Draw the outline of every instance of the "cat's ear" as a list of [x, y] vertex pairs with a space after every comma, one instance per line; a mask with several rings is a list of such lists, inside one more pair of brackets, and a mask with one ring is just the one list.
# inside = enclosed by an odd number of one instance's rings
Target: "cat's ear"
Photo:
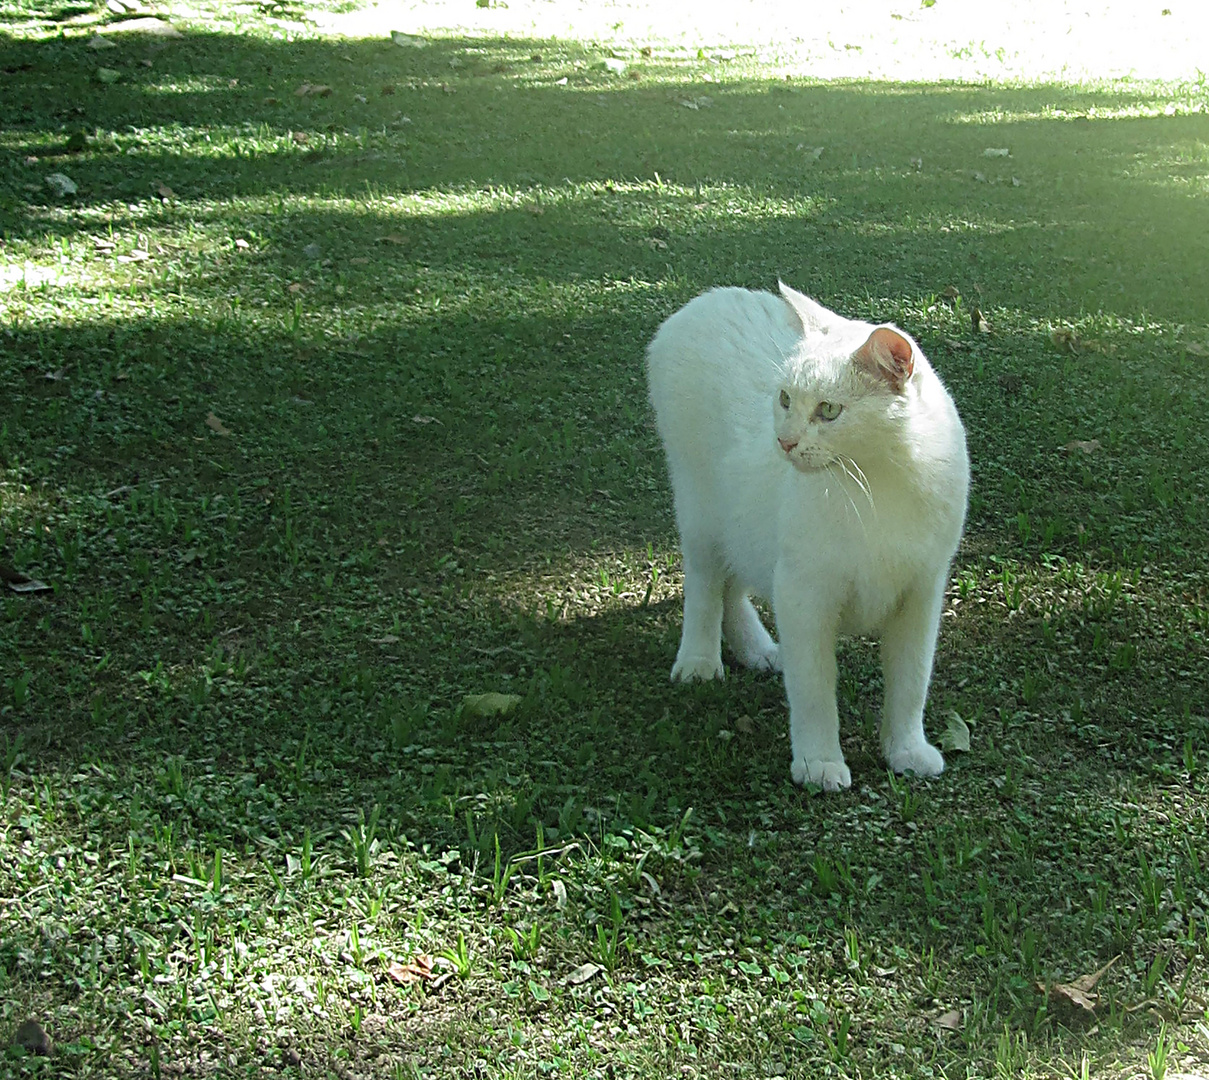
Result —
[[800, 320], [804, 331], [828, 333], [833, 326], [842, 321], [840, 317], [815, 301], [778, 280], [778, 285], [781, 296], [788, 303]]
[[868, 373], [884, 381], [897, 393], [903, 393], [914, 369], [914, 352], [912, 344], [902, 335], [890, 327], [879, 327], [872, 332], [867, 340], [853, 355], [854, 362]]

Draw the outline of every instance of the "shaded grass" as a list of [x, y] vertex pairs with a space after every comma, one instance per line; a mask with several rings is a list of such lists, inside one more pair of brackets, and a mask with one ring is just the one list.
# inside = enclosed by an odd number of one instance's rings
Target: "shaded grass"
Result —
[[[367, 42], [273, 41], [254, 25], [248, 36], [202, 35], [94, 54], [78, 39], [0, 37], [9, 121], [0, 135], [4, 255], [0, 515], [5, 563], [54, 585], [53, 594], [6, 597], [1, 624], [5, 798], [0, 840], [0, 1009], [10, 1026], [37, 1013], [59, 1041], [59, 1063], [84, 1075], [256, 1073], [279, 1066], [333, 1075], [819, 1075], [1060, 1075], [1087, 1057], [1104, 1076], [1141, 1069], [1166, 1017], [1191, 1063], [1205, 1053], [1206, 820], [1205, 292], [1197, 274], [1206, 122], [1195, 87], [786, 85], [754, 59], [727, 67], [651, 57], [625, 82], [595, 70], [592, 50], [562, 43], [447, 39], [420, 51]], [[663, 316], [717, 282], [767, 286], [779, 275], [849, 314], [899, 321], [917, 336], [952, 389], [968, 425], [976, 485], [929, 705], [934, 732], [956, 710], [974, 730], [973, 750], [933, 783], [889, 781], [874, 739], [881, 678], [868, 643], [845, 645], [841, 705], [855, 790], [818, 800], [791, 787], [780, 682], [734, 672], [723, 687], [667, 685], [678, 629], [678, 559], [661, 454], [645, 405], [641, 350]], [[1045, 992], [1116, 957], [1094, 1021]], [[389, 963], [446, 952], [441, 985], [396, 985]], [[472, 717], [461, 698], [488, 689], [520, 696], [505, 718]], [[51, 200], [41, 178], [58, 170], [80, 185], [74, 201]], [[331, 96], [294, 96], [301, 82], [333, 86]], [[98, 63], [123, 76], [101, 88]], [[971, 332], [974, 305], [992, 333]], [[932, 1022], [956, 1010], [959, 1032]]]

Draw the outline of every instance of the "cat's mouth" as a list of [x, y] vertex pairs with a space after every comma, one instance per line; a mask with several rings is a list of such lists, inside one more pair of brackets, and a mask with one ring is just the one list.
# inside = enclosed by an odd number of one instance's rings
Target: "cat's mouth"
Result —
[[824, 471], [827, 467], [825, 463], [806, 460], [801, 458], [789, 457], [791, 464], [799, 471], [806, 473], [812, 473]]
[[785, 458], [799, 471], [805, 473], [813, 473], [825, 470], [830, 462], [825, 460], [791, 452], [785, 452]]

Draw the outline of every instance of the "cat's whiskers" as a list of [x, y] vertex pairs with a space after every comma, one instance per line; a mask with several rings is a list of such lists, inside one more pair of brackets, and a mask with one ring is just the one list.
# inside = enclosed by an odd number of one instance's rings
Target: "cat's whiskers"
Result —
[[[861, 483], [846, 465], [843, 457], [836, 455], [824, 468], [837, 479], [837, 485], [843, 493], [853, 513], [856, 517], [866, 540], [868, 539], [868, 532], [862, 516], [856, 503], [844, 482], [843, 476], [847, 476], [864, 489]], [[844, 475], [834, 472], [831, 467], [838, 464]]]
[[845, 471], [859, 486], [866, 498], [876, 518], [877, 514], [877, 508], [874, 501], [868, 479], [864, 472], [855, 460], [844, 455], [837, 455]]

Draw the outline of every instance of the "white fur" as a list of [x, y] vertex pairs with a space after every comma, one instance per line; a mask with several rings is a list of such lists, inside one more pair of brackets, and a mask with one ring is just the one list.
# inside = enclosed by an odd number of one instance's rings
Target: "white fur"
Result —
[[[943, 756], [924, 737], [923, 714], [949, 567], [960, 539], [967, 503], [968, 467], [964, 430], [952, 400], [914, 341], [900, 331], [843, 318], [781, 284], [781, 296], [735, 288], [717, 288], [693, 300], [665, 321], [647, 350], [650, 393], [668, 460], [684, 561], [684, 625], [672, 680], [722, 678], [721, 637], [747, 667], [783, 669], [789, 705], [793, 780], [835, 790], [852, 782], [840, 748], [835, 690], [837, 634], [880, 634], [886, 693], [881, 730], [882, 752], [893, 770], [932, 777], [944, 770]], [[752, 594], [772, 600], [780, 646], [772, 640], [748, 598]]]

